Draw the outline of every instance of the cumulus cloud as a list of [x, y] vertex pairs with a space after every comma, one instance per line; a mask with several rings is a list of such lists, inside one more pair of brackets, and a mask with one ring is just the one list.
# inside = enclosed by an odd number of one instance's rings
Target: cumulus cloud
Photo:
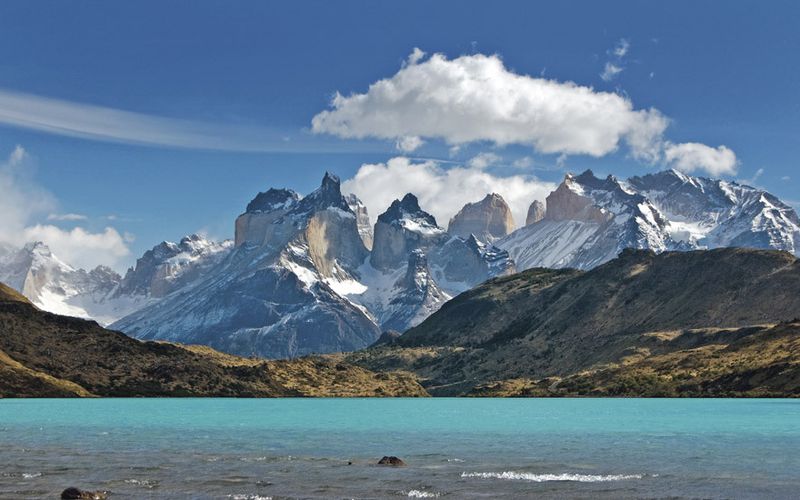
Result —
[[599, 157], [615, 151], [626, 142], [635, 156], [640, 156], [640, 148], [653, 149], [654, 145], [642, 144], [644, 136], [658, 142], [669, 121], [656, 109], [635, 109], [630, 100], [615, 93], [602, 92], [570, 82], [561, 82], [518, 74], [508, 70], [499, 56], [476, 54], [450, 59], [439, 53], [426, 58], [415, 52], [394, 76], [372, 83], [366, 93], [347, 96], [337, 93], [331, 103], [331, 109], [320, 112], [312, 120], [312, 130], [317, 133], [328, 133], [344, 138], [362, 138], [371, 137], [395, 140], [407, 137], [438, 138], [453, 146], [482, 140], [500, 145], [517, 144], [531, 145], [541, 153], [583, 154]]
[[463, 167], [443, 168], [435, 161], [414, 162], [404, 157], [395, 157], [384, 163], [362, 165], [352, 179], [345, 180], [342, 185], [343, 192], [355, 193], [365, 204], [373, 220], [388, 208], [392, 201], [410, 192], [418, 197], [422, 208], [432, 214], [440, 225], [446, 227], [450, 218], [467, 203], [478, 201], [491, 192], [500, 194], [510, 206], [515, 222], [519, 225], [524, 223], [528, 207], [534, 199], [543, 201], [548, 194], [556, 188], [556, 184], [538, 180], [529, 176], [519, 175], [499, 177], [475, 167]]
[[738, 163], [735, 153], [723, 144], [715, 148], [703, 144], [690, 142], [678, 144], [666, 143], [664, 150], [664, 160], [680, 171], [689, 172], [697, 170], [704, 170], [713, 176], [736, 174], [736, 168]]
[[106, 227], [103, 231], [94, 233], [82, 227], [75, 227], [70, 230], [65, 230], [55, 225], [36, 223], [35, 219], [49, 213], [48, 219], [52, 221], [61, 220], [79, 221], [83, 216], [76, 214], [59, 214], [53, 211], [58, 204], [54, 196], [39, 186], [33, 179], [33, 163], [24, 148], [17, 146], [5, 162], [0, 162], [0, 242], [18, 246], [35, 241], [41, 241], [48, 245], [57, 256], [74, 266], [92, 268], [100, 264], [117, 267], [123, 258], [129, 255], [129, 250], [123, 237], [113, 227]]

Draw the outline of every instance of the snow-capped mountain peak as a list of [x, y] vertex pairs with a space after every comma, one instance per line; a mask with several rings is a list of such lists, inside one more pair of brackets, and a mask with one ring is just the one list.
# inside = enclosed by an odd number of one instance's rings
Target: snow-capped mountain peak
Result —
[[614, 257], [624, 248], [652, 249], [656, 251], [733, 246], [780, 249], [796, 253], [800, 242], [800, 225], [795, 211], [769, 193], [733, 182], [690, 176], [675, 169], [620, 181], [612, 176], [599, 180], [590, 170], [576, 176], [568, 174], [562, 183], [547, 199], [545, 215], [541, 221], [524, 227], [496, 244], [508, 250], [520, 269], [538, 266], [591, 268]]

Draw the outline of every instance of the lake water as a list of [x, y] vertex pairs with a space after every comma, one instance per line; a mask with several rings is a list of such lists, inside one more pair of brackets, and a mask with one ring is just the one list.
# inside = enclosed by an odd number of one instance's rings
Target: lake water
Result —
[[[99, 399], [95, 400], [0, 400], [0, 498], [55, 498], [66, 486], [110, 490], [115, 498], [387, 498], [410, 497], [491, 498], [797, 498], [800, 494], [800, 400], [496, 399]], [[397, 455], [409, 464], [401, 469], [374, 465], [382, 455]]]

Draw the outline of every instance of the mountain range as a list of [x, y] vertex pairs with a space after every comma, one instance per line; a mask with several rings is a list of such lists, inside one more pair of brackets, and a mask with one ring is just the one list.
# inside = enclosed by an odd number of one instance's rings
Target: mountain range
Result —
[[591, 171], [567, 176], [543, 203], [533, 199], [525, 225], [515, 230], [511, 212], [501, 196], [489, 192], [484, 199], [466, 204], [443, 229], [411, 193], [393, 202], [372, 226], [366, 207], [355, 195], [342, 193], [339, 178], [326, 173], [319, 188], [305, 197], [291, 190], [273, 188], [256, 195], [235, 222], [234, 241], [214, 242], [193, 234], [176, 243], [163, 242], [145, 253], [123, 277], [103, 266], [87, 272], [62, 262], [39, 242], [20, 248], [0, 246], [0, 279], [25, 295], [40, 308], [62, 314], [91, 318], [135, 337], [205, 345], [234, 354], [278, 358], [362, 349], [374, 343], [386, 330], [402, 332], [421, 323], [449, 300], [489, 279], [536, 267], [589, 270], [608, 262], [628, 248], [662, 252], [724, 247], [745, 247], [782, 250], [796, 254], [800, 246], [800, 221], [792, 208], [763, 190], [727, 181], [694, 177], [672, 170], [622, 180], [596, 177]]

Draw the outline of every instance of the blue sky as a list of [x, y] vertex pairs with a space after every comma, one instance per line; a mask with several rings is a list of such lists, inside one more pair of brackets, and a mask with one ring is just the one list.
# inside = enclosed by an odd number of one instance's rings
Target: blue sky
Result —
[[[481, 169], [497, 179], [515, 175], [541, 184], [536, 196], [569, 171], [589, 169], [622, 177], [663, 169], [668, 163], [638, 159], [624, 130], [614, 151], [591, 154], [561, 151], [552, 138], [534, 137], [499, 145], [488, 119], [486, 139], [464, 142], [456, 153], [451, 147], [459, 130], [445, 127], [440, 134], [420, 135], [423, 145], [412, 151], [399, 151], [390, 132], [378, 130], [361, 140], [347, 137], [370, 128], [367, 118], [338, 135], [330, 128], [312, 131], [312, 118], [331, 107], [334, 92], [366, 94], [370, 85], [399, 73], [416, 47], [427, 53], [416, 64], [426, 67], [437, 52], [448, 65], [461, 56], [499, 56], [507, 74], [591, 87], [593, 92], [617, 94], [637, 112], [654, 108], [669, 121], [661, 148], [687, 143], [729, 148], [737, 163], [718, 175], [732, 179], [751, 180], [789, 202], [799, 201], [797, 172], [800, 74], [800, 9], [795, 2], [554, 2], [550, 4], [525, 2], [139, 2], [133, 3], [8, 1], [0, 3], [0, 153], [14, 178], [0, 187], [17, 190], [18, 199], [36, 196], [45, 200], [25, 211], [3, 230], [6, 238], [38, 224], [70, 231], [78, 226], [89, 236], [111, 227], [125, 240], [108, 255], [97, 241], [40, 230], [24, 234], [52, 235], [79, 264], [108, 263], [121, 269], [154, 244], [200, 230], [218, 238], [232, 237], [234, 219], [258, 190], [282, 185], [306, 193], [315, 187], [326, 169], [349, 180], [363, 164], [379, 164], [401, 155], [444, 160], [435, 167], [443, 171], [465, 164], [481, 153], [493, 155]], [[53, 104], [71, 106], [59, 117], [59, 131], [24, 124], [33, 102], [51, 120]], [[122, 112], [113, 118], [119, 130], [80, 132], [99, 107]], [[146, 128], [164, 140], [138, 140]], [[608, 64], [621, 70], [606, 80], [602, 76]], [[214, 136], [218, 141], [205, 142], [186, 131]], [[77, 220], [55, 220], [65, 214], [81, 215]], [[21, 105], [10, 119], [9, 102]], [[417, 136], [418, 123], [404, 126]], [[25, 154], [11, 159], [18, 144]], [[693, 173], [706, 175], [705, 167], [694, 167]], [[85, 255], [78, 247], [88, 240]]]

